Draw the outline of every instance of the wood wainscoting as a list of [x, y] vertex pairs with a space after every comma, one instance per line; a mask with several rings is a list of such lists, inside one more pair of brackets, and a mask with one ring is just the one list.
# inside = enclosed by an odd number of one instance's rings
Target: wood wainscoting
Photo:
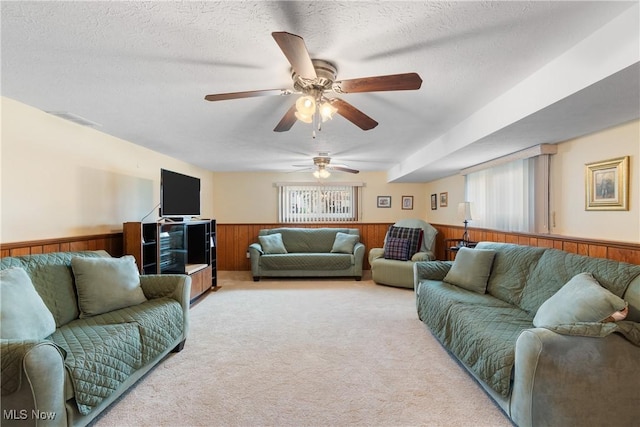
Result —
[[1, 257], [26, 255], [59, 252], [81, 251], [88, 250], [104, 250], [114, 257], [120, 257], [123, 253], [123, 235], [120, 231], [120, 233], [80, 236], [23, 242], [7, 243], [0, 244], [0, 255]]
[[[577, 254], [600, 258], [605, 258], [640, 265], [640, 244], [586, 239], [554, 235], [506, 232], [473, 228], [469, 228], [469, 240], [477, 242], [482, 241], [489, 241], [543, 247], [553, 248]], [[436, 253], [438, 259], [446, 259], [444, 239], [458, 239], [462, 237], [465, 227], [436, 224], [432, 224], [439, 232], [437, 236]]]
[[[257, 236], [260, 229], [282, 227], [286, 226], [316, 228], [321, 227], [356, 228], [360, 230], [361, 242], [365, 245], [366, 251], [363, 269], [370, 269], [367, 258], [370, 249], [383, 246], [385, 234], [392, 223], [306, 224], [223, 224], [217, 223], [217, 263], [218, 271], [250, 271], [250, 262], [246, 255], [249, 245], [258, 241]], [[554, 248], [573, 253], [631, 263], [640, 265], [640, 243], [628, 243], [574, 238], [563, 236], [505, 232], [470, 228], [470, 240], [475, 241], [492, 241]], [[123, 255], [123, 234], [117, 233], [0, 244], [0, 257], [45, 253], [88, 250], [105, 250], [115, 257]], [[462, 226], [432, 224], [439, 231], [436, 241], [436, 259], [445, 259], [445, 250], [444, 239], [460, 238], [464, 231]]]

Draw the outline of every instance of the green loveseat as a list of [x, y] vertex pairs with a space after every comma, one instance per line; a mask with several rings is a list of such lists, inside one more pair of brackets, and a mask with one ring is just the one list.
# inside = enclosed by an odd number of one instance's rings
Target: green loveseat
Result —
[[361, 280], [365, 250], [365, 246], [359, 242], [359, 230], [350, 228], [306, 228], [284, 227], [279, 228], [259, 230], [258, 238], [260, 242], [252, 243], [249, 247], [249, 251], [253, 278], [256, 282], [262, 277], [353, 277], [357, 280]]
[[[104, 251], [77, 251], [2, 258], [0, 264], [2, 279], [2, 337], [0, 344], [2, 363], [2, 426], [85, 426], [170, 352], [181, 350], [187, 336], [189, 324], [189, 301], [191, 278], [183, 275], [159, 275], [139, 276], [133, 257], [112, 258]], [[118, 281], [127, 282], [126, 286], [119, 286]]]
[[[416, 300], [418, 316], [442, 344], [477, 380], [515, 424], [521, 427], [536, 426], [574, 426], [637, 425], [640, 418], [640, 324], [640, 273], [640, 266], [568, 253], [559, 250], [500, 243], [481, 242], [475, 249], [467, 249], [457, 255], [456, 261], [417, 262], [414, 268]], [[614, 312], [628, 304], [628, 317], [623, 321], [605, 324], [598, 318], [573, 322], [542, 319], [542, 315], [563, 318], [576, 311], [581, 316], [591, 313], [592, 306], [579, 304], [577, 299], [562, 301], [560, 296], [570, 286], [569, 281], [582, 292], [591, 288], [608, 294], [622, 303]], [[544, 304], [549, 308], [552, 301], [557, 304], [552, 312], [539, 308]], [[474, 264], [482, 255], [488, 263]], [[476, 287], [483, 279], [486, 287]], [[595, 305], [603, 301], [599, 296]], [[586, 284], [585, 277], [592, 278]]]

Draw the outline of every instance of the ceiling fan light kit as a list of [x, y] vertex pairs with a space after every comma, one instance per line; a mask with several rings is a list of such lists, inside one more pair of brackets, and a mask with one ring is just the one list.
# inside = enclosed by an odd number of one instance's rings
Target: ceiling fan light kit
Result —
[[315, 127], [319, 130], [321, 123], [331, 119], [335, 113], [340, 115], [365, 131], [376, 127], [379, 123], [339, 97], [326, 97], [327, 93], [340, 94], [385, 91], [416, 90], [421, 87], [422, 80], [417, 73], [409, 73], [359, 78], [341, 81], [337, 81], [337, 67], [329, 61], [311, 58], [302, 37], [286, 32], [273, 32], [272, 36], [291, 65], [291, 77], [293, 81], [293, 89], [273, 89], [205, 95], [206, 101], [219, 101], [260, 96], [297, 94], [301, 95], [285, 114], [273, 130], [277, 132], [289, 131], [297, 120], [307, 123], [313, 123], [313, 134], [315, 138]]

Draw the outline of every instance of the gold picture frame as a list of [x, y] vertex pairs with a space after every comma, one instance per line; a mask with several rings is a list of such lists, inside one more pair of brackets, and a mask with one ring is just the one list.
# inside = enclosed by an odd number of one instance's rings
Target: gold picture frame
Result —
[[448, 192], [443, 192], [439, 194], [440, 200], [440, 207], [447, 207], [448, 205]]
[[629, 210], [629, 156], [598, 162], [589, 163], [585, 165], [585, 210]]

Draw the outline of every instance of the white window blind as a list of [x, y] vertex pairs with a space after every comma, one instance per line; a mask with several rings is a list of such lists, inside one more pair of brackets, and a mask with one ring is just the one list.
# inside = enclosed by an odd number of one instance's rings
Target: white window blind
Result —
[[307, 223], [330, 222], [344, 222], [357, 221], [359, 216], [359, 184], [334, 184], [328, 185], [306, 184], [277, 184], [278, 188], [279, 208], [279, 221], [283, 223]]

